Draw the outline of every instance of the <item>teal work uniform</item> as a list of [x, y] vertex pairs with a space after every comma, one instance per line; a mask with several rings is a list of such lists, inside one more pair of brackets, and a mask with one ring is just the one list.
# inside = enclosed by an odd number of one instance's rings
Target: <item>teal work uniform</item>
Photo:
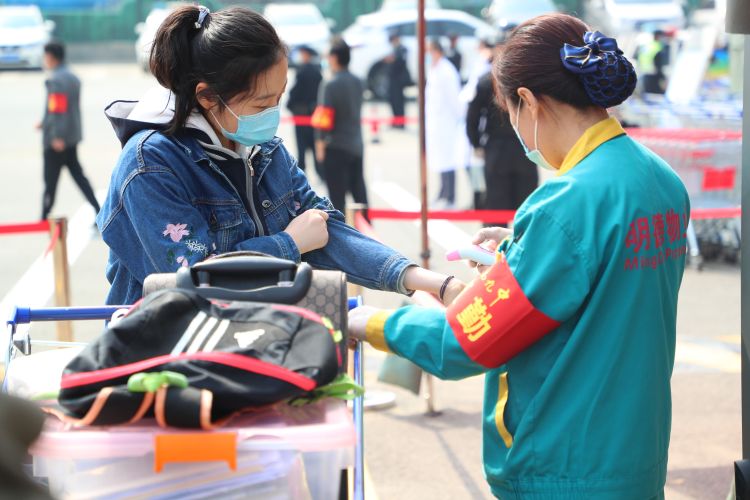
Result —
[[689, 201], [685, 187], [671, 168], [653, 153], [628, 137], [615, 118], [608, 118], [588, 129], [565, 158], [558, 176], [541, 185], [516, 212], [513, 236], [500, 244], [497, 262], [467, 287], [446, 311], [413, 306], [376, 313], [367, 321], [366, 336], [373, 345], [412, 360], [423, 369], [443, 379], [459, 379], [484, 373], [483, 454], [485, 474], [494, 495], [504, 499], [646, 499], [663, 496], [671, 422], [670, 380], [675, 354], [677, 296], [684, 270]]

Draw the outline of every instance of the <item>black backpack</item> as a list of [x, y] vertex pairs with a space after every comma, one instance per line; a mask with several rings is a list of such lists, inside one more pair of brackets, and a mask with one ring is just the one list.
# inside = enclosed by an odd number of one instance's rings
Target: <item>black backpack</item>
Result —
[[239, 411], [309, 394], [316, 389], [333, 381], [341, 370], [345, 346], [340, 329], [336, 331], [330, 321], [309, 310], [286, 304], [228, 301], [217, 302], [204, 297], [199, 289], [173, 288], [154, 292], [133, 307], [125, 317], [110, 324], [103, 334], [83, 350], [66, 368], [63, 374], [59, 402], [67, 414], [67, 419], [78, 425], [108, 425], [134, 422], [145, 416], [154, 416], [160, 425], [208, 429], [220, 425]]

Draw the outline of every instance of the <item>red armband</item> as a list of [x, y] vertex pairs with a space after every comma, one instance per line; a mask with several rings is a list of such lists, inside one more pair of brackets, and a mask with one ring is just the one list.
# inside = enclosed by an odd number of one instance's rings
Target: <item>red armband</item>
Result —
[[315, 109], [311, 117], [311, 126], [314, 128], [325, 131], [331, 131], [334, 127], [334, 118], [335, 112], [334, 108], [322, 105], [318, 105]]
[[68, 99], [66, 94], [62, 93], [50, 93], [48, 99], [48, 112], [55, 114], [63, 114], [68, 112]]
[[447, 309], [446, 316], [454, 334], [467, 356], [477, 363], [488, 368], [495, 368], [506, 362], [548, 333], [558, 327], [560, 323], [536, 309], [526, 296], [512, 273], [504, 257], [502, 258], [485, 273], [472, 282]]

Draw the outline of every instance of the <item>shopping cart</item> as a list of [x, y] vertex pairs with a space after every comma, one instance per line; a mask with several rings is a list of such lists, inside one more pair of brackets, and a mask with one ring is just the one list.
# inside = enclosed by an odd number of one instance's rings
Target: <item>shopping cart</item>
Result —
[[738, 131], [742, 129], [742, 120], [743, 112], [741, 99], [699, 99], [689, 103], [677, 103], [669, 101], [664, 95], [654, 94], [646, 94], [641, 97], [631, 97], [615, 111], [627, 122], [639, 127], [652, 128], [707, 129], [730, 130]]
[[[4, 393], [13, 370], [14, 362], [21, 357], [30, 355], [34, 347], [47, 347], [60, 348], [81, 347], [86, 344], [75, 342], [61, 342], [31, 339], [30, 326], [34, 322], [108, 319], [119, 310], [126, 306], [106, 306], [102, 307], [31, 308], [16, 307], [8, 320], [4, 337], [0, 340], [3, 356], [2, 377]], [[341, 475], [339, 498], [364, 499], [363, 412], [363, 396], [354, 399], [352, 403], [353, 424], [355, 435], [353, 468], [350, 480], [345, 470]], [[359, 386], [363, 385], [362, 360], [363, 355], [361, 344], [357, 342], [352, 354], [353, 377]], [[336, 484], [340, 481], [325, 481], [321, 478], [317, 487], [318, 495], [313, 498], [331, 498], [331, 483]], [[348, 309], [361, 305], [361, 297], [348, 298]], [[201, 471], [205, 475], [206, 469], [190, 470], [191, 477], [199, 478]], [[316, 466], [321, 463], [320, 453], [312, 453]], [[331, 420], [330, 414], [337, 409], [329, 410], [327, 407], [325, 420]], [[67, 469], [85, 467], [78, 463], [73, 468], [70, 463], [65, 463]], [[306, 475], [311, 482], [316, 480], [314, 473]], [[304, 470], [296, 476], [305, 482]], [[324, 426], [315, 427], [317, 432], [325, 432]], [[44, 469], [44, 461], [40, 467], [35, 466], [35, 470]], [[271, 497], [268, 489], [261, 495]], [[216, 489], [210, 489], [209, 494], [217, 494]], [[101, 463], [97, 463], [97, 469], [105, 468]], [[285, 435], [276, 430], [277, 437]], [[122, 434], [112, 435], [116, 438], [121, 438]], [[299, 435], [299, 429], [291, 429]], [[102, 434], [99, 429], [93, 434]], [[210, 469], [211, 473], [215, 473], [216, 469]], [[270, 429], [266, 433], [273, 434]], [[224, 470], [223, 475], [229, 474]], [[95, 470], [96, 474], [102, 470]], [[278, 445], [274, 444], [272, 450]]]
[[[692, 209], [709, 210], [738, 208], [741, 203], [741, 189], [738, 165], [740, 161], [742, 133], [728, 130], [698, 129], [633, 128], [628, 130], [629, 135], [649, 148], [664, 159], [682, 179], [690, 197]], [[690, 221], [687, 232], [690, 261], [693, 266], [700, 268], [704, 260], [722, 257], [726, 260], [735, 262], [739, 259], [741, 238], [739, 218], [720, 218], [706, 217]]]

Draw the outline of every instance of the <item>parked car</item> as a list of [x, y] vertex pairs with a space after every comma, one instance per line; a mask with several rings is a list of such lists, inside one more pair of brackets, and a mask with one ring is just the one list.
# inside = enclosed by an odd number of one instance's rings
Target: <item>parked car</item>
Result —
[[263, 14], [274, 27], [282, 40], [289, 48], [289, 58], [291, 66], [295, 66], [299, 61], [298, 46], [307, 45], [322, 55], [328, 50], [331, 36], [331, 28], [334, 24], [333, 20], [325, 19], [318, 7], [312, 3], [297, 3], [293, 4], [273, 3], [265, 7]]
[[523, 22], [536, 16], [553, 12], [558, 10], [551, 0], [493, 0], [489, 7], [484, 11], [484, 15], [494, 27], [501, 31], [507, 31], [519, 25]]
[[[383, 99], [388, 95], [387, 68], [384, 60], [392, 51], [389, 41], [390, 34], [394, 33], [399, 35], [404, 46], [408, 52], [407, 66], [413, 79], [416, 80], [418, 60], [416, 30], [417, 11], [413, 10], [378, 12], [359, 16], [353, 25], [343, 32], [343, 38], [352, 47], [350, 71], [363, 80], [376, 98]], [[462, 78], [467, 79], [470, 68], [474, 67], [477, 54], [477, 43], [479, 39], [493, 37], [495, 32], [489, 24], [462, 11], [442, 9], [425, 9], [426, 33], [428, 37], [446, 37], [452, 34], [458, 35], [458, 47], [463, 57], [462, 70]]]
[[51, 34], [55, 26], [54, 22], [44, 20], [39, 7], [31, 5], [29, 6], [0, 6], [0, 68], [28, 68], [41, 69], [43, 65], [44, 46], [50, 39]]
[[186, 4], [182, 2], [173, 2], [166, 4], [161, 4], [153, 8], [147, 16], [145, 21], [135, 25], [135, 32], [138, 36], [135, 45], [135, 52], [137, 63], [145, 72], [149, 72], [149, 61], [151, 49], [158, 28], [170, 13], [179, 6]]
[[655, 29], [679, 29], [685, 27], [685, 15], [680, 0], [586, 0], [585, 7], [586, 21], [597, 29], [610, 36], [630, 35], [642, 31], [651, 31]]

